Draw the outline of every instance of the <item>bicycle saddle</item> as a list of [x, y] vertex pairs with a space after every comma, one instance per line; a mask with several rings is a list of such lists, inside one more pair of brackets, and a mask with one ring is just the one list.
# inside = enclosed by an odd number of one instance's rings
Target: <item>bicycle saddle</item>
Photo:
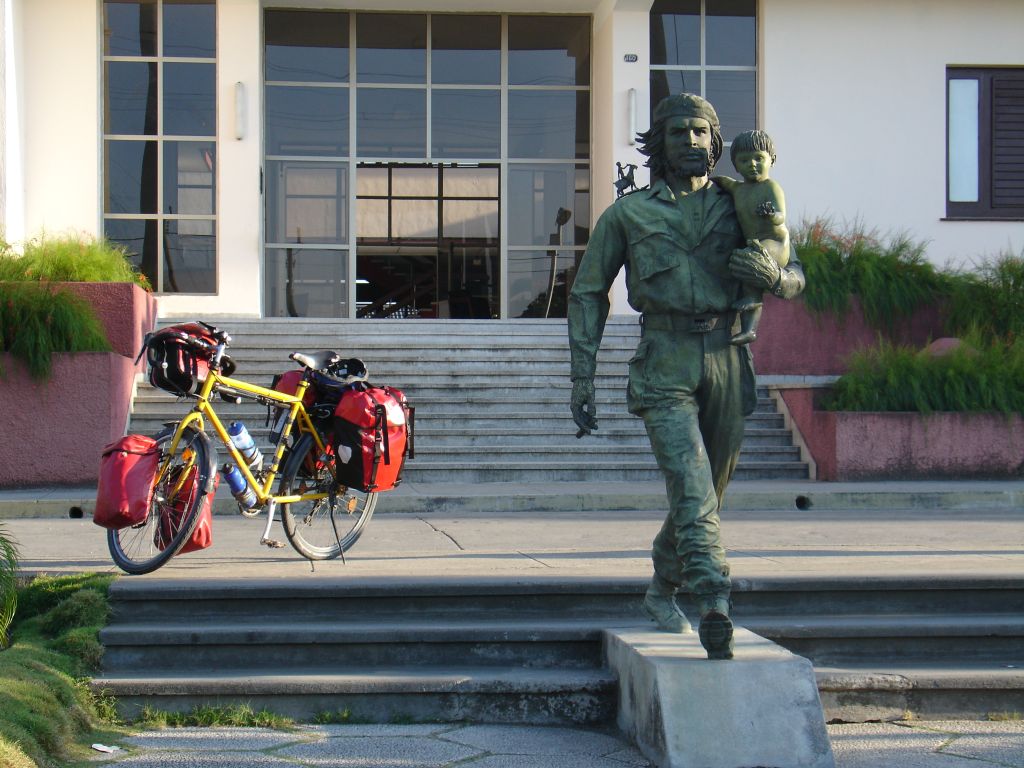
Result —
[[327, 350], [323, 350], [318, 352], [305, 353], [299, 352], [294, 352], [289, 355], [290, 359], [305, 367], [320, 371], [324, 371], [337, 364], [341, 359], [337, 352]]

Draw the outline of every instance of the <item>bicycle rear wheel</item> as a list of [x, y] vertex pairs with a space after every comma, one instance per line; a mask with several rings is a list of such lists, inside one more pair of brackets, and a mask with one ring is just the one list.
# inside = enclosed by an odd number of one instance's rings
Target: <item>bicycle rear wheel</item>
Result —
[[[164, 564], [184, 546], [196, 526], [210, 473], [208, 441], [204, 434], [190, 427], [186, 429], [165, 468], [156, 478], [153, 496], [146, 519], [140, 524], [126, 528], [108, 531], [108, 547], [115, 564], [125, 572], [136, 575], [152, 572]], [[161, 453], [159, 466], [164, 467], [175, 430], [171, 428], [160, 433], [155, 438]]]
[[337, 486], [335, 478], [335, 461], [333, 453], [323, 462], [317, 455], [316, 445], [311, 435], [305, 434], [299, 439], [286, 462], [279, 491], [280, 496], [319, 493], [330, 494], [333, 488], [336, 495], [314, 500], [281, 504], [282, 519], [286, 536], [294, 548], [307, 559], [314, 560], [334, 559], [354, 545], [371, 519], [376, 503], [377, 493], [364, 493], [354, 489]]

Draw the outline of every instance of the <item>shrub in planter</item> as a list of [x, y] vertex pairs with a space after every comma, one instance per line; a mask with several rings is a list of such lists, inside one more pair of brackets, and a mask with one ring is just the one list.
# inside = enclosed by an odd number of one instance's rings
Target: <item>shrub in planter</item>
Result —
[[57, 236], [44, 235], [25, 243], [22, 255], [17, 255], [10, 246], [0, 243], [0, 281], [69, 282], [124, 282], [135, 283], [148, 291], [150, 287], [147, 278], [138, 272], [128, 259], [123, 248], [105, 240], [78, 234], [66, 234]]
[[0, 284], [0, 351], [8, 352], [23, 361], [32, 377], [41, 380], [48, 378], [51, 369], [53, 353], [69, 352], [110, 351], [110, 344], [94, 312], [87, 302], [66, 290], [52, 288], [45, 284], [8, 282]]
[[928, 350], [915, 350], [883, 343], [878, 347], [858, 352], [851, 356], [848, 371], [837, 380], [829, 394], [823, 397], [822, 408], [833, 411], [918, 412], [1000, 412], [1004, 414], [1024, 414], [1024, 335], [1011, 340], [987, 339], [979, 332], [975, 331], [965, 337], [964, 342], [944, 354], [937, 355]]

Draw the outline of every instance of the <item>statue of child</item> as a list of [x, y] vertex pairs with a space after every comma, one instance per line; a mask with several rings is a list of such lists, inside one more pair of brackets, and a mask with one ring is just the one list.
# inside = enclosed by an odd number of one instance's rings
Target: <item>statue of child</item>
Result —
[[[754, 130], [738, 134], [731, 145], [731, 156], [733, 164], [743, 177], [743, 182], [727, 177], [714, 177], [715, 181], [732, 195], [737, 216], [743, 235], [750, 246], [763, 249], [783, 268], [788, 264], [790, 251], [790, 238], [785, 222], [785, 204], [782, 188], [769, 177], [769, 170], [777, 158], [771, 138], [764, 131]], [[741, 315], [741, 330], [730, 340], [733, 345], [748, 344], [756, 339], [762, 307], [762, 290], [744, 285], [740, 298], [732, 305]]]

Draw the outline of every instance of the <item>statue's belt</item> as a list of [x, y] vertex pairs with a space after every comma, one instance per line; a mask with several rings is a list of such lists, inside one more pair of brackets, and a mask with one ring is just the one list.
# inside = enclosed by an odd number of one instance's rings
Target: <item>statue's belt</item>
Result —
[[710, 313], [698, 314], [672, 313], [644, 313], [640, 319], [641, 326], [645, 329], [688, 332], [695, 333], [708, 333], [714, 331], [730, 332], [736, 318], [736, 312], [727, 312], [719, 314]]

